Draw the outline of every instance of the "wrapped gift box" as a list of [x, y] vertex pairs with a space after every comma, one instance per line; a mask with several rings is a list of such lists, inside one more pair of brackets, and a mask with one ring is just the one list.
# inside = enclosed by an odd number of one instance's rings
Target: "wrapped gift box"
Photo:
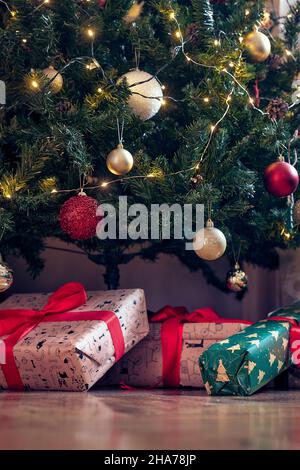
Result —
[[203, 384], [199, 368], [199, 356], [211, 345], [220, 340], [224, 339], [233, 334], [239, 332], [244, 328], [250, 324], [248, 322], [229, 320], [219, 318], [218, 320], [187, 323], [183, 324], [181, 347], [180, 368], [180, 377], [179, 384], [175, 385], [164, 384], [163, 365], [162, 323], [150, 323], [150, 331], [149, 335], [119, 361], [106, 375], [103, 382], [107, 385], [122, 383], [130, 386], [141, 387], [146, 387], [181, 386], [188, 387], [203, 388]]
[[[87, 319], [79, 321], [64, 320], [64, 315], [60, 313], [61, 319], [52, 323], [50, 315], [47, 322], [41, 321], [13, 347], [13, 356], [24, 388], [32, 390], [52, 390], [83, 391], [87, 390], [93, 385], [111, 368], [115, 361], [115, 346], [107, 322], [99, 320], [89, 320], [90, 312], [113, 312], [124, 340], [123, 345], [124, 352], [128, 351], [146, 336], [149, 330], [144, 292], [138, 288], [131, 290], [121, 290], [104, 292], [98, 291], [87, 293], [87, 299], [85, 303], [71, 311], [82, 316], [86, 314]], [[6, 309], [20, 309], [41, 310], [47, 302], [49, 294], [15, 294], [1, 304], [0, 317]], [[8, 386], [2, 366], [0, 364], [0, 388], [6, 389]], [[0, 344], [0, 363], [6, 363], [3, 359], [4, 352]], [[2, 345], [5, 338], [0, 338]]]
[[211, 346], [199, 359], [202, 376], [207, 392], [213, 395], [239, 395], [244, 396], [251, 395], [274, 379], [291, 365], [289, 348], [288, 348], [291, 324], [287, 321], [281, 321], [263, 320], [252, 325], [246, 328], [241, 332]]

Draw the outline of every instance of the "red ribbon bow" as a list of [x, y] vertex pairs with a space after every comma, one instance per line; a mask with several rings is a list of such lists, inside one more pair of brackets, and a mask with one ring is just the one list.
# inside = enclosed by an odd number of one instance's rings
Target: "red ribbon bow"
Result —
[[163, 384], [167, 387], [178, 387], [180, 384], [180, 362], [182, 349], [183, 329], [185, 323], [244, 323], [251, 324], [252, 322], [243, 321], [234, 319], [227, 319], [221, 318], [212, 308], [206, 308], [198, 309], [189, 314], [185, 307], [173, 307], [167, 306], [152, 316], [151, 322], [163, 322], [161, 328], [162, 358], [163, 356]]
[[114, 312], [108, 311], [94, 311], [72, 312], [71, 310], [79, 307], [86, 302], [87, 296], [84, 287], [79, 283], [74, 282], [65, 284], [49, 297], [46, 305], [40, 310], [12, 309], [0, 310], [0, 338], [6, 336], [3, 341], [5, 348], [5, 364], [0, 365], [4, 374], [8, 387], [12, 389], [24, 389], [20, 374], [15, 362], [13, 351], [14, 346], [33, 330], [40, 322], [56, 322], [98, 320], [106, 323], [111, 334], [115, 350], [115, 361], [119, 360], [124, 354], [125, 348], [123, 335], [119, 321]]

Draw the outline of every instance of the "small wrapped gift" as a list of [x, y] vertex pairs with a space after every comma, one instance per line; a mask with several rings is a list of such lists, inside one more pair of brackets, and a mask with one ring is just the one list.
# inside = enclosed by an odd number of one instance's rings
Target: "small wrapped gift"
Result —
[[198, 357], [212, 344], [242, 330], [251, 323], [246, 321], [225, 319], [221, 318], [210, 308], [199, 309], [192, 313], [188, 313], [186, 309], [182, 307], [177, 308], [166, 307], [150, 318], [150, 334], [119, 362], [104, 378], [105, 384], [114, 384], [123, 383], [130, 386], [141, 387], [177, 387], [181, 386], [203, 388], [203, 384], [199, 370]]
[[52, 294], [15, 294], [1, 304], [0, 317], [0, 388], [8, 389], [85, 391], [98, 381], [116, 361], [148, 334], [149, 328], [144, 293], [139, 289], [86, 293], [82, 285], [77, 283], [68, 283]]
[[275, 378], [292, 365], [296, 342], [300, 337], [298, 323], [300, 319], [300, 315], [282, 310], [271, 313], [269, 319], [258, 322], [246, 328], [241, 332], [211, 346], [199, 359], [202, 376], [207, 392], [213, 395], [237, 395], [246, 396], [251, 395]]

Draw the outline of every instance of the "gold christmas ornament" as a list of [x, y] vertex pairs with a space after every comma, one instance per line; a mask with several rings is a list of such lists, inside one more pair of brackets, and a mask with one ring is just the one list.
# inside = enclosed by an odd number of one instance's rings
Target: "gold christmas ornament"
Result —
[[233, 292], [240, 292], [246, 289], [248, 284], [248, 278], [244, 271], [242, 271], [238, 263], [236, 263], [233, 270], [232, 268], [227, 274], [226, 279], [227, 288]]
[[111, 173], [120, 176], [124, 175], [130, 172], [133, 166], [134, 161], [132, 156], [130, 152], [124, 149], [122, 142], [117, 147], [117, 148], [111, 151], [108, 156], [106, 161], [107, 167]]
[[258, 62], [262, 62], [266, 60], [269, 56], [271, 52], [271, 44], [269, 39], [266, 35], [259, 31], [253, 31], [247, 35], [244, 39], [244, 43], [247, 49], [253, 60]]
[[163, 99], [163, 93], [161, 85], [153, 75], [138, 69], [136, 69], [123, 75], [120, 80], [126, 79], [127, 84], [132, 94], [129, 97], [128, 104], [135, 116], [139, 117], [143, 122], [153, 117], [160, 109]]
[[13, 282], [13, 272], [11, 268], [5, 263], [2, 260], [1, 255], [0, 257], [0, 293], [4, 292], [12, 286]]
[[300, 200], [297, 200], [294, 205], [293, 211], [294, 221], [295, 225], [300, 225]]
[[50, 89], [53, 94], [56, 94], [60, 92], [63, 86], [63, 80], [62, 76], [53, 66], [49, 66], [49, 67], [43, 70], [43, 73], [47, 78], [50, 82], [49, 85]]
[[124, 18], [124, 22], [127, 24], [131, 24], [138, 20], [142, 12], [143, 8], [145, 2], [143, 1], [140, 2], [136, 1], [131, 7], [128, 11]]
[[215, 260], [219, 258], [223, 255], [225, 251], [227, 246], [227, 242], [225, 236], [222, 231], [214, 227], [214, 224], [210, 218], [207, 222], [205, 228], [199, 230], [196, 234], [193, 242], [193, 246], [196, 253], [199, 258], [209, 261]]

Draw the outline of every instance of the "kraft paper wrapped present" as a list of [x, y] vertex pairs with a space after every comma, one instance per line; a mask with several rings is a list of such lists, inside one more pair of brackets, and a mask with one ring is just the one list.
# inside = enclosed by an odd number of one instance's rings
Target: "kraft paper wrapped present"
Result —
[[84, 289], [79, 283], [68, 283], [53, 294], [14, 294], [0, 305], [0, 388], [37, 390], [85, 391], [97, 382], [111, 367], [118, 360], [148, 334], [149, 329], [144, 292], [139, 289], [102, 292], [98, 291], [85, 293]]
[[122, 383], [136, 387], [177, 387], [182, 386], [187, 387], [204, 388], [199, 369], [199, 356], [212, 344], [242, 330], [251, 323], [240, 320], [229, 320], [221, 318], [212, 310], [208, 308], [198, 310], [189, 314], [185, 308], [178, 308], [166, 307], [152, 317], [150, 324], [150, 334], [118, 362], [106, 375], [103, 381], [106, 385]]
[[237, 395], [246, 396], [251, 395], [276, 378], [293, 364], [293, 356], [296, 351], [294, 346], [300, 337], [300, 313], [283, 308], [271, 313], [268, 319], [256, 323], [246, 328], [241, 332], [213, 345], [200, 357], [199, 362], [203, 380], [208, 393], [214, 395]]

